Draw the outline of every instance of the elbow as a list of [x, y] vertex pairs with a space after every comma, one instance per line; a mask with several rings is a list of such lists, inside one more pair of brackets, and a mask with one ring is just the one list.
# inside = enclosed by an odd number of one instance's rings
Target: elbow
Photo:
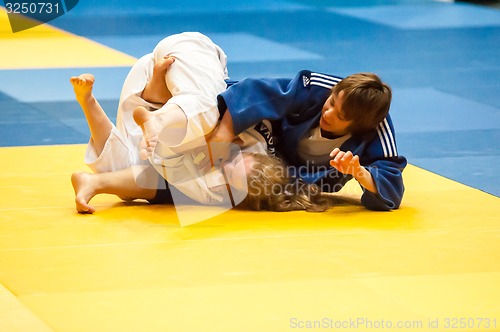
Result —
[[389, 195], [387, 193], [383, 194], [380, 193], [376, 194], [367, 190], [366, 189], [361, 198], [361, 202], [364, 207], [370, 210], [377, 211], [388, 211], [395, 210], [399, 208], [401, 204], [404, 190], [404, 188], [401, 188], [401, 191], [397, 193], [393, 193]]

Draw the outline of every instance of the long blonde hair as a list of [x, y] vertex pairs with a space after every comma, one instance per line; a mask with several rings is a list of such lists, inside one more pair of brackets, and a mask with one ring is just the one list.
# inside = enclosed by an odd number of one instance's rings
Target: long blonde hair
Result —
[[246, 197], [238, 206], [240, 208], [254, 210], [264, 210], [282, 212], [288, 211], [303, 210], [310, 212], [322, 212], [331, 207], [331, 202], [323, 196], [318, 186], [313, 184], [308, 184], [301, 181], [292, 181], [287, 168], [283, 162], [277, 158], [264, 154], [250, 154], [254, 161], [252, 169], [247, 174], [248, 193]]

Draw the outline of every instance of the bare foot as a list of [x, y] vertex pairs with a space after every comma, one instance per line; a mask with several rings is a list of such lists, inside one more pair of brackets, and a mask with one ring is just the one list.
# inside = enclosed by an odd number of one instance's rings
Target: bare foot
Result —
[[141, 106], [136, 107], [133, 112], [134, 121], [140, 126], [143, 132], [143, 141], [141, 144], [141, 157], [145, 158], [153, 156], [153, 152], [161, 157], [166, 158], [172, 153], [171, 148], [180, 144], [186, 135], [187, 131], [188, 121], [186, 115], [179, 106], [172, 104], [165, 104], [163, 107], [155, 111], [149, 111], [145, 108]]
[[[148, 159], [148, 156], [152, 155], [154, 151], [158, 141], [158, 135], [162, 128], [157, 128], [154, 121], [155, 115], [144, 107], [139, 106], [134, 109], [133, 114], [134, 121], [140, 126], [143, 132], [143, 137], [139, 146], [140, 150], [140, 156], [142, 160]], [[145, 126], [147, 122], [148, 126]]]
[[172, 97], [171, 93], [168, 89], [166, 82], [166, 73], [168, 69], [172, 64], [175, 60], [175, 57], [167, 56], [155, 63], [153, 70], [153, 74], [150, 81], [146, 85], [141, 95], [143, 99], [149, 102], [153, 103], [164, 104]]
[[95, 79], [93, 75], [85, 73], [87, 74], [82, 74], [78, 76], [74, 76], [70, 78], [70, 81], [73, 86], [76, 98], [79, 102], [88, 100], [92, 96], [92, 92], [93, 86]]
[[175, 57], [171, 56], [165, 56], [164, 58], [155, 63], [153, 71], [153, 75], [162, 76], [164, 76], [169, 67], [173, 64], [176, 59]]
[[95, 212], [95, 208], [88, 204], [91, 199], [96, 195], [94, 176], [90, 173], [80, 172], [76, 172], [71, 175], [71, 180], [75, 193], [75, 198], [76, 208], [79, 213], [87, 214], [91, 214]]

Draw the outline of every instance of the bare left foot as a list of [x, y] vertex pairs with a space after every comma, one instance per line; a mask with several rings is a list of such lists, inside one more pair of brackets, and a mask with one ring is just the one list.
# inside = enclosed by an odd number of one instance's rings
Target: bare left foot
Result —
[[71, 179], [72, 184], [75, 192], [75, 198], [76, 208], [79, 213], [86, 214], [91, 214], [95, 212], [95, 208], [88, 204], [92, 198], [96, 195], [94, 176], [94, 174], [82, 172], [77, 172], [72, 174]]

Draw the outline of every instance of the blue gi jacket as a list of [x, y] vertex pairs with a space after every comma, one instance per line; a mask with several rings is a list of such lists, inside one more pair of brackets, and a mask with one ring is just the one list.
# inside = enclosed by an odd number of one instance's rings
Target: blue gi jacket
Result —
[[[342, 78], [303, 70], [292, 79], [245, 79], [232, 85], [217, 97], [221, 114], [228, 110], [232, 117], [235, 136], [264, 119], [271, 120], [273, 127], [273, 136], [276, 141], [276, 148], [279, 155], [297, 170], [296, 175], [308, 183], [316, 183], [326, 192], [334, 192], [340, 190], [353, 176], [340, 173], [329, 165], [319, 165], [313, 166], [299, 157], [297, 147], [300, 139], [312, 129], [318, 126], [323, 106], [330, 94], [332, 87]], [[360, 162], [372, 175], [378, 190], [378, 195], [365, 189], [360, 201], [366, 208], [374, 210], [386, 210], [397, 209], [400, 205], [404, 191], [402, 172], [407, 163], [406, 158], [397, 154], [394, 129], [389, 115], [375, 130], [363, 136], [353, 136], [341, 145], [341, 151], [349, 151], [360, 157]]]

